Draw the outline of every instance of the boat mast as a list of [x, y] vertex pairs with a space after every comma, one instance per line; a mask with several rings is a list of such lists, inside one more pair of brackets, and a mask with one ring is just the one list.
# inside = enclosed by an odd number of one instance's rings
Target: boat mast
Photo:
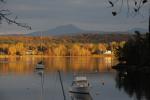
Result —
[[60, 81], [63, 94], [64, 98], [64, 100], [66, 100], [66, 98], [64, 90], [63, 84], [60, 71], [58, 70], [59, 77]]
[[42, 59], [42, 33], [41, 31], [40, 38], [40, 47], [41, 57]]
[[43, 63], [43, 51], [44, 53], [42, 43], [43, 43], [43, 39], [42, 35], [43, 33], [41, 31], [40, 36], [40, 41], [41, 39], [40, 44], [40, 48], [41, 56], [41, 60]]

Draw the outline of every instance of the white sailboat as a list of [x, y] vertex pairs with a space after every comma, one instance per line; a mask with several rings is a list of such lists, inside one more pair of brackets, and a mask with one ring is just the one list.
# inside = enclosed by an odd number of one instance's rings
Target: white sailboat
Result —
[[41, 61], [37, 63], [36, 68], [37, 69], [44, 69], [45, 67], [44, 63], [41, 59]]
[[85, 94], [89, 94], [90, 86], [89, 82], [88, 81], [86, 76], [75, 76], [71, 87], [70, 86], [69, 92], [76, 93]]

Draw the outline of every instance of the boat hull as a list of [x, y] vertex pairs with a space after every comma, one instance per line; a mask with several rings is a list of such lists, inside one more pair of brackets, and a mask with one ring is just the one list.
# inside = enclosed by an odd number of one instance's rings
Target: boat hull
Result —
[[44, 65], [40, 64], [37, 64], [36, 69], [44, 69]]
[[71, 87], [69, 90], [69, 92], [74, 93], [87, 94], [89, 94], [89, 87]]
[[73, 93], [69, 93], [70, 97], [71, 95], [72, 100], [92, 100], [92, 98], [90, 94], [85, 94]]

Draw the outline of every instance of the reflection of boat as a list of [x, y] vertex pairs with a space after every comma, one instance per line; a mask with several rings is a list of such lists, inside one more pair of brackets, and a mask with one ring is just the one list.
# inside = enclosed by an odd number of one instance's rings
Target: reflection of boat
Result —
[[37, 69], [44, 69], [45, 68], [44, 63], [45, 62], [41, 61], [37, 63], [36, 68]]
[[89, 94], [89, 87], [90, 89], [89, 83], [87, 79], [87, 77], [83, 76], [76, 76], [76, 78], [75, 76], [71, 87], [69, 91], [70, 92], [75, 93], [88, 94]]
[[43, 99], [43, 95], [44, 85], [44, 70], [42, 69], [37, 69], [36, 72], [40, 77], [41, 79], [41, 95], [40, 96], [41, 100]]
[[70, 93], [71, 99], [72, 100], [92, 100], [92, 98], [90, 94], [84, 94], [74, 93]]
[[37, 69], [36, 72], [40, 77], [41, 75], [41, 78], [43, 78], [44, 72], [44, 70], [42, 69]]

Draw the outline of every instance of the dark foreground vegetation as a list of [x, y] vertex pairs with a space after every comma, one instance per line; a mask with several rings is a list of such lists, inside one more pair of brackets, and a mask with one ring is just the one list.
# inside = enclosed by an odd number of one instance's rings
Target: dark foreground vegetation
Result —
[[116, 76], [116, 86], [121, 92], [122, 90], [125, 91], [129, 96], [130, 97], [131, 97], [137, 100], [150, 100], [150, 76], [142, 74], [136, 73], [134, 73], [126, 74], [122, 72], [118, 72], [118, 74]]
[[121, 62], [118, 64], [119, 65], [112, 67], [117, 69], [126, 70], [128, 73], [133, 72], [137, 72], [146, 74], [150, 74], [150, 33], [145, 33], [147, 34], [142, 35], [138, 32], [136, 32], [135, 36], [127, 41], [123, 47], [119, 47], [117, 50], [116, 55], [118, 58], [118, 60]]

